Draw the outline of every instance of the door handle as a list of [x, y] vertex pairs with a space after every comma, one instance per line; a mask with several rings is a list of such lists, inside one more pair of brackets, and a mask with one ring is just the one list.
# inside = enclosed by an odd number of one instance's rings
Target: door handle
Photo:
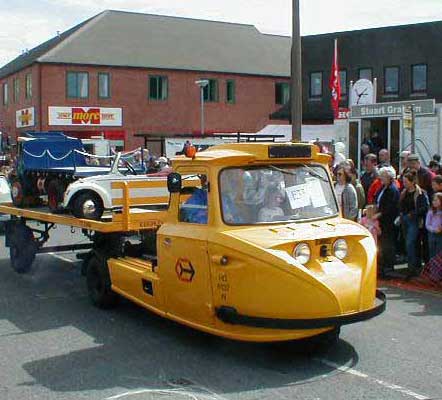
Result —
[[170, 246], [172, 244], [172, 240], [170, 238], [166, 238], [163, 240], [163, 244], [166, 246]]

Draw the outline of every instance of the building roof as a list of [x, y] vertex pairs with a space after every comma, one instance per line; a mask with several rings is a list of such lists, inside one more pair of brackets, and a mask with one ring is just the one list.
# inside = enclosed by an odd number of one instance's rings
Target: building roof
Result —
[[136, 67], [217, 72], [286, 77], [290, 76], [290, 49], [291, 41], [289, 37], [263, 34], [251, 25], [136, 13], [109, 10], [103, 12], [75, 27], [33, 49], [27, 54], [22, 55], [0, 69], [0, 77], [4, 77], [36, 62], [45, 63], [61, 63], [89, 65]]

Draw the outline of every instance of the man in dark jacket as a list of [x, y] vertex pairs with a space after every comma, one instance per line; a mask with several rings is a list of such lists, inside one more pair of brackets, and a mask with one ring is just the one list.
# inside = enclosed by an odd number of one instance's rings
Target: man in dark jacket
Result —
[[407, 161], [408, 165], [410, 171], [416, 171], [418, 183], [419, 187], [426, 191], [429, 198], [433, 195], [432, 185], [432, 181], [433, 175], [428, 168], [424, 167], [421, 163], [418, 155], [414, 154], [410, 154]]
[[364, 189], [366, 199], [367, 199], [368, 193], [370, 187], [374, 181], [378, 177], [377, 160], [377, 156], [372, 153], [365, 155], [364, 161], [365, 171], [361, 177], [360, 181]]

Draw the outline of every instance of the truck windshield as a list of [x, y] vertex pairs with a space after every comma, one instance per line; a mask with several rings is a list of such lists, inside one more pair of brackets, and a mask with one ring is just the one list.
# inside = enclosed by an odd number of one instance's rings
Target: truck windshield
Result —
[[339, 213], [332, 187], [327, 172], [322, 165], [269, 165], [257, 167], [233, 168], [224, 169], [220, 175], [220, 190], [222, 213], [224, 222], [228, 224], [255, 224], [323, 218], [333, 216]]

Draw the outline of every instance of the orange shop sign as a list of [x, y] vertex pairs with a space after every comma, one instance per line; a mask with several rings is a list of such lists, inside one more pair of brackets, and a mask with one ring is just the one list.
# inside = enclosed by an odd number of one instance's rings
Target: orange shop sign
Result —
[[48, 106], [48, 115], [49, 125], [63, 126], [76, 126], [80, 125], [95, 126], [122, 126], [122, 108], [107, 108], [82, 106], [78, 107], [64, 107]]

